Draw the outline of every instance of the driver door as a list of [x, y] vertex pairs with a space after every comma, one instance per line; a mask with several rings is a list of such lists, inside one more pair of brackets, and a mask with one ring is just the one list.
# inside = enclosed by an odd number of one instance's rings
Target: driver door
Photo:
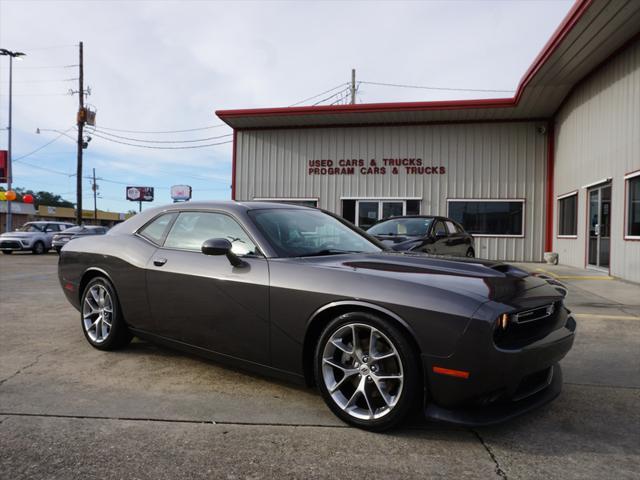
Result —
[[[151, 311], [158, 334], [176, 340], [223, 354], [263, 364], [269, 363], [268, 339], [269, 335], [268, 300], [269, 279], [267, 259], [256, 254], [256, 246], [237, 221], [226, 213], [197, 211], [187, 211], [179, 214], [161, 247], [157, 249], [146, 266], [148, 295]], [[204, 241], [213, 238], [226, 238], [232, 242], [234, 252], [246, 262], [246, 266], [234, 267], [224, 255], [218, 256], [204, 255], [201, 251], [201, 246]]]

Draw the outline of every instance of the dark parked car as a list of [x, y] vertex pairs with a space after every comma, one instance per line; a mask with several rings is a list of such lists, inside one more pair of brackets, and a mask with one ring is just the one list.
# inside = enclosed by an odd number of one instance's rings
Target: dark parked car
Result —
[[563, 303], [563, 291], [545, 280], [503, 263], [444, 259], [416, 253], [387, 252], [378, 241], [354, 228], [350, 223], [320, 210], [296, 206], [254, 202], [189, 202], [148, 210], [111, 229], [106, 235], [74, 239], [60, 252], [59, 279], [67, 299], [80, 311], [80, 325], [88, 342], [97, 349], [110, 350], [127, 345], [133, 335], [239, 367], [298, 382], [317, 385], [329, 408], [342, 420], [365, 429], [382, 430], [398, 424], [415, 406], [421, 406], [427, 418], [467, 425], [481, 425], [505, 420], [553, 400], [560, 392], [562, 380], [559, 362], [573, 345], [576, 322]]
[[468, 233], [456, 222], [446, 217], [432, 216], [406, 216], [404, 217], [395, 217], [380, 221], [367, 230], [369, 234], [374, 236], [392, 249], [398, 251], [413, 251], [439, 255], [475, 257], [475, 249], [473, 237]]
[[63, 246], [64, 246], [72, 239], [73, 239], [88, 235], [103, 235], [108, 231], [108, 227], [98, 226], [75, 226], [53, 236], [52, 243], [52, 247], [59, 253]]

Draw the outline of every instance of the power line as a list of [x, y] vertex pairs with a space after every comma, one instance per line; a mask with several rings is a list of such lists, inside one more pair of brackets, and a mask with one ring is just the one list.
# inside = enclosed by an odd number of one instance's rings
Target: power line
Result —
[[48, 142], [42, 145], [36, 149], [26, 154], [19, 157], [13, 159], [12, 161], [15, 162], [21, 161], [21, 159], [23, 159], [43, 149], [49, 145], [53, 143], [59, 139], [68, 132], [74, 128], [72, 127], [61, 133], [56, 137]]
[[99, 130], [105, 130], [124, 133], [156, 134], [184, 133], [188, 132], [199, 131], [223, 127], [227, 127], [228, 125], [224, 123], [208, 126], [181, 130], [159, 131], [144, 131], [136, 130], [118, 129], [109, 127], [105, 127], [101, 126]]
[[[22, 84], [35, 84], [40, 83], [61, 82], [66, 82], [75, 81], [78, 79], [76, 78], [67, 78], [69, 79], [65, 79], [35, 80], [13, 81], [14, 85], [15, 83]], [[9, 83], [7, 82], [1, 81], [0, 83]]]
[[41, 50], [45, 50], [58, 49], [75, 47], [79, 46], [76, 44], [67, 44], [63, 45], [58, 45], [48, 46], [34, 47], [24, 48], [25, 52]]
[[232, 140], [215, 143], [201, 145], [179, 146], [163, 146], [143, 145], [130, 143], [117, 140], [104, 136], [99, 135], [93, 131], [92, 135], [99, 138], [115, 143], [130, 146], [141, 148], [154, 149], [170, 150], [185, 149], [189, 149], [202, 148], [232, 143]]
[[333, 91], [346, 85], [348, 85], [349, 84], [345, 82], [338, 85], [330, 89], [310, 97], [295, 103], [291, 105], [289, 105], [289, 107], [293, 107], [301, 104], [314, 99], [321, 96]]
[[216, 136], [198, 139], [180, 140], [154, 140], [134, 138], [123, 136], [118, 135], [111, 133], [102, 131], [101, 129], [91, 130], [91, 133], [95, 132], [112, 137], [127, 140], [146, 143], [194, 143], [213, 140], [231, 136], [234, 134], [227, 134]]
[[73, 68], [79, 66], [76, 64], [74, 65], [62, 65], [40, 66], [24, 66], [22, 65], [18, 67], [19, 70], [32, 69], [54, 69], [69, 68]]
[[371, 85], [393, 87], [405, 88], [420, 89], [432, 90], [453, 91], [478, 92], [501, 93], [513, 93], [514, 90], [483, 89], [458, 88], [450, 87], [419, 86], [417, 85], [395, 84], [378, 82], [360, 81], [357, 83]]
[[342, 95], [349, 92], [349, 89], [345, 89], [341, 91], [340, 91], [329, 96], [313, 104], [313, 106], [319, 105], [320, 104], [338, 95]]
[[[50, 173], [62, 175], [69, 177], [74, 177], [76, 174], [64, 172], [57, 170], [52, 169], [38, 165], [32, 164], [28, 162], [24, 161], [19, 161], [24, 165], [25, 165], [38, 169], [49, 172]], [[15, 159], [14, 162], [16, 161]]]

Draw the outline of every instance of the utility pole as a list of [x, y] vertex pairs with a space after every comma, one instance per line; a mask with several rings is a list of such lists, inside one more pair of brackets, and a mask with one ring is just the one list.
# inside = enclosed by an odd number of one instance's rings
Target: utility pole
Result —
[[79, 41], [79, 88], [78, 92], [79, 106], [77, 117], [77, 130], [78, 130], [77, 145], [77, 202], [76, 221], [78, 225], [82, 225], [82, 174], [83, 152], [83, 129], [86, 118], [86, 114], [84, 108], [83, 61], [83, 42]]
[[350, 88], [351, 98], [351, 104], [355, 104], [356, 102], [356, 70], [352, 68], [351, 77], [351, 84]]
[[93, 168], [93, 181], [92, 186], [94, 202], [94, 220], [97, 225], [97, 186], [96, 181], [95, 168]]
[[[12, 109], [12, 67], [13, 59], [24, 56], [25, 54], [21, 52], [14, 52], [4, 49], [0, 49], [0, 55], [5, 56], [9, 56], [9, 88], [8, 111], [9, 118], [8, 121], [8, 137], [7, 160], [7, 191], [10, 191], [12, 187]], [[7, 201], [6, 230], [8, 232], [12, 231], [12, 201]]]

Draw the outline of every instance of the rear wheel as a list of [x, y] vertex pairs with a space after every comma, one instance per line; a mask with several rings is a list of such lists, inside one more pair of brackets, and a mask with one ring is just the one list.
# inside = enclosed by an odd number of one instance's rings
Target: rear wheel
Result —
[[323, 332], [316, 349], [315, 360], [315, 370], [316, 380], [324, 400], [332, 411], [345, 422], [367, 430], [382, 431], [397, 426], [406, 416], [415, 404], [420, 388], [420, 379], [417, 357], [411, 345], [403, 333], [390, 323], [368, 313], [353, 312], [342, 315], [329, 323]]
[[43, 242], [39, 241], [38, 241], [33, 245], [32, 249], [32, 253], [38, 255], [45, 253], [45, 246]]
[[109, 280], [103, 277], [96, 277], [89, 282], [85, 288], [82, 299], [81, 322], [83, 331], [88, 342], [94, 347], [101, 350], [113, 350], [124, 347], [131, 341], [132, 337], [122, 317], [115, 291]]

